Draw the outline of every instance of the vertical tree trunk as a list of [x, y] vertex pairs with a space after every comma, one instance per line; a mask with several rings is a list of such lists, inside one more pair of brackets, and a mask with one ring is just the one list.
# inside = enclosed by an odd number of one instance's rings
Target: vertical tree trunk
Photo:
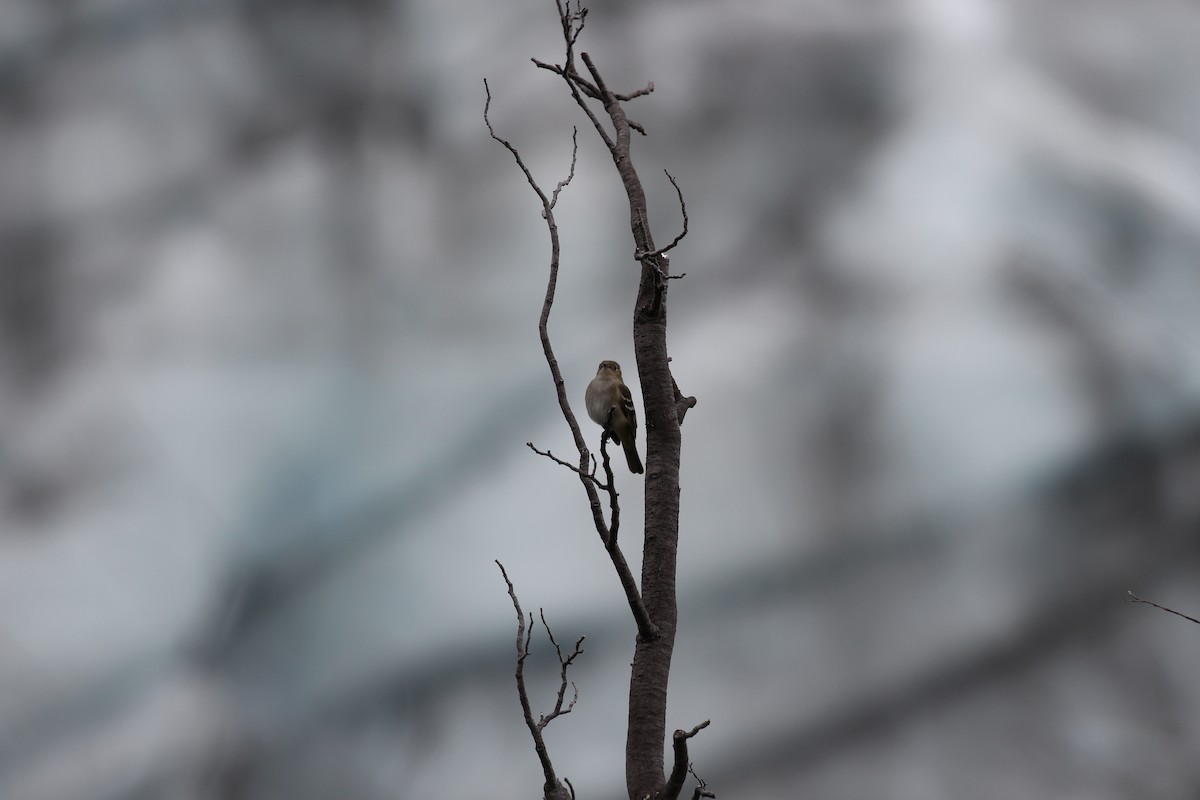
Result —
[[[681, 438], [666, 343], [667, 317], [666, 299], [668, 266], [665, 256], [644, 260], [633, 320], [634, 347], [646, 415], [647, 457], [645, 480], [645, 536], [641, 585], [645, 606], [660, 635], [653, 641], [637, 641], [631, 673], [626, 759], [627, 789], [632, 800], [658, 791], [665, 784], [664, 761], [668, 683], [677, 623], [676, 570], [680, 494], [679, 477]], [[629, 158], [617, 164], [630, 201], [632, 230], [638, 252], [651, 252], [655, 249], [647, 221], [645, 195]], [[628, 128], [624, 129], [625, 141], [617, 143], [628, 145]]]

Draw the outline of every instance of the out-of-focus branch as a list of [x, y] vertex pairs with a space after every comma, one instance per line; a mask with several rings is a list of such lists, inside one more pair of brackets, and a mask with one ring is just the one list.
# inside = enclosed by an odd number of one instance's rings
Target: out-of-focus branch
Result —
[[717, 796], [712, 792], [707, 790], [707, 782], [700, 777], [695, 771], [691, 763], [688, 763], [688, 772], [697, 780], [697, 785], [694, 789], [692, 796], [692, 800], [700, 800], [703, 798], [714, 798]]

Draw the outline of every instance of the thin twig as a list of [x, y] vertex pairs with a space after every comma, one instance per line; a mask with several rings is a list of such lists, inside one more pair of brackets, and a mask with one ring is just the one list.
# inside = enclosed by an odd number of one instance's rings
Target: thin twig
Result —
[[531, 442], [527, 442], [527, 447], [537, 454], [546, 457], [573, 472], [581, 477], [594, 482], [598, 488], [604, 491], [608, 491], [610, 485], [600, 481], [595, 476], [595, 472], [596, 466], [594, 456], [592, 458], [592, 468], [590, 472], [581, 472], [579, 467], [556, 457], [548, 450], [544, 451], [540, 450]]
[[694, 789], [692, 800], [701, 800], [701, 798], [714, 798], [717, 796], [712, 792], [707, 790], [707, 782], [702, 779], [696, 772], [692, 763], [688, 763], [688, 773], [697, 781], [697, 785]]
[[1126, 602], [1130, 602], [1146, 604], [1175, 615], [1197, 624], [1200, 624], [1200, 620], [1175, 610], [1141, 598], [1136, 595], [1131, 591], [1127, 591], [1128, 596]]
[[[573, 125], [572, 136], [572, 151], [571, 162], [568, 176], [563, 180], [558, 182], [552, 194], [549, 207], [553, 208], [556, 203], [560, 193], [571, 181], [574, 178], [576, 165], [578, 148], [577, 137], [577, 128]], [[685, 234], [686, 232], [686, 211], [685, 213]]]
[[[542, 729], [558, 716], [570, 713], [573, 709], [578, 699], [578, 690], [574, 683], [568, 680], [568, 670], [575, 660], [583, 651], [581, 646], [586, 637], [581, 635], [576, 642], [572, 652], [564, 659], [561, 647], [557, 642], [545, 617], [544, 609], [539, 609], [540, 616], [548, 637], [555, 650], [560, 666], [560, 683], [553, 711], [548, 715], [540, 717], [538, 725]], [[567, 707], [563, 708], [566, 689], [569, 684], [573, 690], [573, 696]]]
[[[676, 191], [681, 210], [683, 224], [682, 231], [666, 246], [648, 253], [635, 253], [635, 259], [639, 261], [654, 260], [676, 247], [688, 233], [689, 219], [686, 206], [680, 186], [674, 176], [668, 171], [664, 169], [664, 173], [666, 174]], [[683, 273], [677, 276], [666, 276], [667, 279], [683, 277]]]
[[[606, 110], [609, 106], [608, 96], [602, 86], [589, 84], [578, 75], [574, 68], [573, 62], [569, 64], [562, 74], [572, 92], [573, 97], [589, 118], [598, 134], [609, 150], [615, 160], [620, 157], [619, 141], [620, 131], [616, 141], [612, 138], [592, 109], [584, 100], [578, 89], [583, 88], [588, 91], [589, 96], [604, 103]], [[586, 52], [582, 57], [587, 60]]]
[[526, 724], [534, 741], [536, 753], [542, 766], [545, 780], [545, 794], [548, 798], [558, 791], [560, 785], [558, 781], [542, 735], [545, 723], [539, 724], [534, 722], [523, 673], [524, 663], [529, 651], [529, 645], [532, 632], [532, 614], [528, 626], [513, 585], [502, 563], [496, 560], [505, 582], [517, 616], [518, 624], [516, 639], [517, 660], [515, 674], [519, 698]]
[[560, 65], [543, 62], [536, 58], [531, 58], [531, 61], [538, 67], [554, 73], [574, 83], [590, 98], [600, 100], [599, 90], [588, 81], [576, 72], [572, 71], [569, 72]]
[[609, 454], [607, 450], [607, 444], [610, 438], [606, 430], [601, 436], [601, 446], [602, 464], [606, 477], [607, 483], [603, 485], [609, 495], [610, 503], [610, 519], [608, 537], [605, 542], [605, 546], [610, 552], [617, 547], [617, 540], [620, 523], [620, 508], [618, 500], [619, 495], [615, 490], [615, 483]]
[[[553, 204], [536, 182], [517, 149], [508, 141], [498, 136], [495, 132], [489, 118], [490, 104], [492, 99], [487, 79], [484, 79], [485, 92], [486, 96], [484, 114], [485, 123], [491, 138], [505, 147], [514, 158], [518, 166], [526, 176], [527, 181], [542, 202], [544, 211], [543, 218], [553, 209]], [[573, 153], [572, 162], [572, 175], [575, 158]], [[569, 183], [570, 177], [562, 184]], [[555, 195], [555, 201], [558, 193], [556, 190]]]

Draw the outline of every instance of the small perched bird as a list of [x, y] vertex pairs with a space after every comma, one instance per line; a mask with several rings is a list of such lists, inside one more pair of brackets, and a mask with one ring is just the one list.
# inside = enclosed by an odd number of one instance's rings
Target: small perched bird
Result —
[[636, 413], [630, 390], [623, 382], [619, 363], [607, 360], [600, 362], [596, 376], [588, 385], [585, 395], [585, 403], [589, 417], [604, 428], [613, 441], [623, 446], [629, 470], [640, 475], [644, 470], [636, 448], [635, 437], [637, 425]]

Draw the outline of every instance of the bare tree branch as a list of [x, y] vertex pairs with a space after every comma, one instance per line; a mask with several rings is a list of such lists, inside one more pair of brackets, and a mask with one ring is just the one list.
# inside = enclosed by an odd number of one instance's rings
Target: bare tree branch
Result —
[[682, 396], [671, 373], [666, 345], [666, 297], [670, 276], [668, 259], [656, 250], [651, 233], [644, 190], [630, 154], [630, 132], [641, 128], [630, 122], [617, 95], [611, 91], [588, 53], [580, 54], [613, 128], [611, 136], [583, 96], [594, 96], [575, 78], [574, 41], [566, 41], [566, 62], [558, 72], [567, 83], [573, 98], [589, 119], [610, 152], [628, 198], [635, 253], [644, 253], [634, 314], [634, 347], [643, 395], [647, 435], [645, 534], [642, 567], [642, 598], [660, 637], [651, 641], [641, 636], [636, 644], [631, 678], [626, 757], [626, 781], [630, 798], [656, 794], [665, 784], [663, 742], [665, 732], [666, 696], [677, 621], [675, 586], [679, 507], [680, 419], [695, 402]]
[[[603, 491], [609, 491], [610, 484], [599, 481], [595, 476], [596, 466], [594, 455], [592, 458], [591, 470], [581, 473], [578, 466], [562, 460], [555, 456], [548, 450], [544, 451], [540, 450], [531, 442], [527, 442], [527, 447], [537, 454], [548, 458], [556, 463], [585, 478], [594, 482], [597, 487]], [[603, 439], [602, 441], [602, 452], [603, 450]]]
[[653, 82], [648, 82], [647, 86], [628, 94], [621, 94], [617, 93], [613, 95], [620, 101], [629, 101], [638, 97], [647, 95], [653, 92], [655, 87]]
[[[677, 246], [687, 234], [689, 221], [687, 210], [680, 186], [674, 176], [668, 171], [664, 169], [664, 173], [666, 174], [676, 191], [680, 205], [683, 223], [682, 231], [677, 235], [671, 243], [664, 247], [649, 253], [635, 252], [635, 261], [655, 260]], [[685, 273], [677, 276], [664, 276], [664, 278], [682, 278]]]
[[[649, 640], [658, 638], [658, 632], [645, 606], [635, 579], [604, 518], [597, 489], [602, 485], [588, 469], [591, 458], [583, 435], [566, 394], [565, 383], [549, 338], [548, 323], [555, 296], [560, 259], [560, 242], [553, 209], [562, 188], [569, 184], [576, 160], [577, 141], [574, 135], [571, 172], [568, 178], [558, 184], [552, 196], [547, 196], [537, 183], [517, 149], [510, 143], [496, 134], [488, 116], [491, 100], [490, 87], [484, 80], [486, 97], [484, 119], [490, 135], [510, 152], [542, 204], [542, 217], [546, 222], [551, 242], [551, 256], [547, 288], [539, 321], [539, 336], [556, 391], [560, 410], [570, 429], [580, 457], [578, 468], [574, 468], [587, 494], [595, 528], [614, 566], [638, 628], [639, 638]], [[608, 482], [603, 488], [608, 492], [615, 519], [619, 520], [618, 501], [611, 470], [606, 467]], [[572, 27], [564, 20], [564, 34], [568, 36]], [[576, 15], [581, 20], [585, 12], [579, 10]], [[562, 0], [557, 0], [561, 12], [563, 7]], [[540, 452], [530, 444], [532, 450]], [[552, 457], [557, 463], [564, 463]]]
[[562, 67], [558, 65], [545, 63], [533, 57], [531, 61], [538, 67], [552, 72], [576, 84], [582, 93], [593, 99], [600, 99], [600, 94], [598, 89], [576, 72], [569, 73]]
[[714, 793], [707, 790], [707, 782], [702, 779], [695, 771], [692, 764], [688, 763], [688, 771], [696, 780], [698, 785], [694, 788], [692, 800], [701, 800], [701, 798], [713, 798], [717, 797]]
[[[487, 79], [484, 79], [485, 92], [486, 96], [484, 114], [484, 118], [490, 137], [505, 147], [512, 155], [518, 166], [526, 176], [527, 181], [542, 202], [544, 211], [543, 216], [552, 227], [555, 234], [555, 244], [557, 244], [556, 226], [552, 223], [552, 215], [548, 214], [552, 210], [560, 189], [570, 181], [570, 176], [558, 186], [554, 193], [553, 201], [545, 195], [521, 157], [519, 152], [511, 143], [497, 135], [494, 130], [489, 118], [490, 104], [492, 99]], [[571, 173], [573, 173], [576, 157], [575, 150], [573, 147]]]
[[[518, 620], [516, 639], [516, 650], [517, 654], [515, 676], [519, 698], [526, 724], [534, 741], [536, 752], [544, 773], [544, 799], [549, 800], [564, 800], [569, 796], [566, 788], [558, 780], [541, 732], [551, 720], [560, 715], [562, 696], [565, 689], [560, 690], [558, 705], [549, 717], [542, 717], [539, 722], [534, 722], [523, 673], [525, 660], [530, 651], [529, 647], [532, 634], [532, 614], [528, 626], [513, 585], [502, 563], [496, 560], [505, 582]], [[562, 673], [565, 681], [566, 668], [565, 664]]]
[[[601, 436], [601, 445], [602, 463], [605, 473], [607, 482], [606, 486], [610, 500], [610, 523], [608, 537], [605, 542], [605, 548], [611, 552], [616, 548], [620, 522], [620, 508], [617, 494], [614, 488], [614, 478], [612, 470], [610, 457], [607, 448], [607, 444], [610, 439], [607, 426]], [[610, 409], [609, 415], [610, 419], [614, 409]]]
[[[574, 683], [568, 680], [568, 670], [575, 660], [583, 651], [581, 646], [586, 637], [581, 635], [576, 642], [572, 652], [564, 659], [561, 647], [557, 642], [545, 617], [544, 609], [539, 609], [540, 617], [549, 639], [555, 649], [560, 665], [560, 683], [553, 711], [548, 715], [540, 717], [538, 724], [539, 728], [544, 728], [551, 721], [557, 717], [572, 712], [578, 698], [578, 690]], [[567, 685], [572, 687], [573, 695], [571, 700], [564, 710], [563, 706]]]
[[[560, 192], [571, 182], [574, 177], [577, 158], [578, 147], [577, 138], [577, 128], [573, 127], [572, 134], [572, 154], [570, 167], [568, 176], [563, 180], [558, 182], [552, 194], [550, 202], [551, 209], [556, 203]], [[685, 215], [685, 230], [686, 228], [686, 213]]]
[[1200, 620], [1172, 609], [1141, 598], [1136, 595], [1131, 591], [1127, 591], [1127, 597], [1126, 602], [1140, 603], [1149, 605], [1164, 611], [1175, 615], [1181, 617], [1194, 623], [1200, 624]]
[[[645, 131], [627, 118], [621, 100], [648, 93], [651, 88], [625, 96], [612, 92], [589, 54], [579, 53], [593, 84], [587, 84], [579, 76], [574, 61], [577, 34], [569, 6], [556, 0], [564, 33], [565, 63], [554, 71], [564, 79], [576, 103], [587, 116], [611, 154], [629, 201], [631, 231], [641, 271], [634, 313], [634, 348], [643, 395], [647, 436], [647, 455], [645, 489], [645, 533], [642, 566], [642, 599], [658, 634], [653, 640], [641, 635], [636, 643], [631, 677], [626, 758], [626, 782], [630, 798], [656, 794], [665, 786], [663, 742], [666, 724], [666, 697], [677, 619], [675, 588], [679, 514], [680, 421], [696, 400], [682, 396], [671, 373], [666, 344], [666, 293], [671, 277], [667, 257], [655, 247], [649, 223], [645, 194], [630, 153], [631, 130]], [[601, 103], [612, 125], [612, 134], [594, 112], [584, 95]], [[682, 202], [678, 183], [672, 179]], [[609, 554], [620, 553], [614, 546]]]
[[[629, 119], [621, 103], [651, 93], [654, 84], [627, 94], [612, 92], [588, 53], [579, 53], [591, 81], [581, 76], [575, 62], [576, 47], [587, 14], [578, 1], [556, 0], [566, 58], [560, 66], [533, 60], [536, 66], [562, 77], [574, 99], [610, 152], [628, 199], [634, 251], [641, 270], [633, 317], [633, 345], [642, 389], [647, 451], [645, 478], [645, 525], [640, 592], [618, 546], [619, 507], [606, 448], [607, 438], [602, 435], [601, 448], [609, 495], [612, 524], [606, 533], [595, 470], [588, 472], [588, 452], [565, 397], [564, 385], [546, 333], [559, 262], [558, 236], [549, 202], [539, 189], [552, 242], [551, 272], [539, 330], [564, 415], [581, 454], [577, 473], [587, 492], [595, 524], [616, 569], [639, 627], [631, 671], [626, 749], [626, 787], [630, 798], [663, 797], [668, 784], [664, 771], [667, 690], [677, 622], [676, 582], [679, 521], [680, 422], [696, 400], [681, 393], [671, 372], [666, 344], [666, 296], [672, 276], [666, 253], [684, 239], [688, 225], [686, 206], [677, 180], [667, 173], [679, 197], [685, 230], [663, 249], [656, 249], [650, 227], [645, 193], [630, 154], [631, 130], [645, 134], [644, 128]], [[590, 101], [599, 101], [609, 119], [610, 129], [593, 109]], [[683, 782], [672, 771], [671, 798], [677, 797]], [[685, 748], [688, 735], [684, 734], [675, 746]]]
[[674, 764], [671, 774], [661, 792], [655, 797], [659, 800], [676, 800], [682, 790], [683, 784], [690, 770], [687, 741], [712, 723], [706, 720], [689, 731], [678, 729], [673, 733]]

